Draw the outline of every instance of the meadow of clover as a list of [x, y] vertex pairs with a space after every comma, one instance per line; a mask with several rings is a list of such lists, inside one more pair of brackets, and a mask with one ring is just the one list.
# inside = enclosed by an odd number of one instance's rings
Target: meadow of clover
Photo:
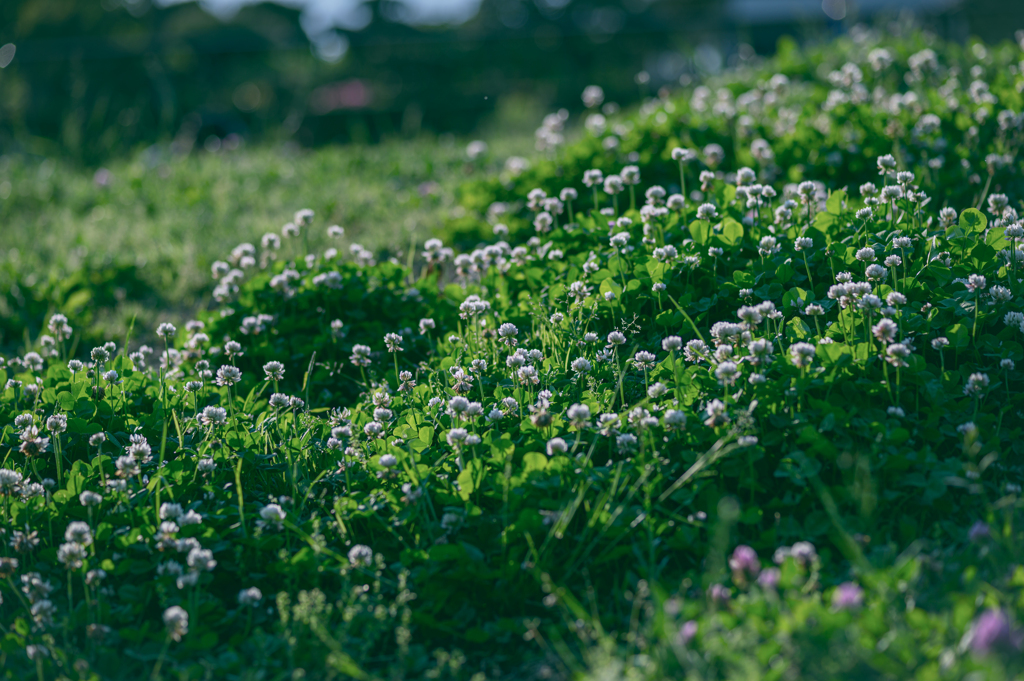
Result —
[[[347, 200], [321, 171], [316, 198], [290, 206], [291, 222], [265, 234], [240, 220], [229, 244], [219, 232], [208, 264], [193, 250], [179, 260], [204, 263], [195, 306], [174, 302], [107, 338], [84, 302], [52, 282], [26, 283], [30, 261], [4, 266], [7, 353], [0, 365], [0, 670], [6, 679], [921, 679], [1020, 679], [1024, 673], [1024, 224], [1024, 44], [945, 44], [921, 32], [898, 40], [862, 32], [818, 47], [787, 47], [755, 68], [735, 69], [621, 112], [602, 113], [600, 87], [582, 93], [591, 113], [576, 120], [552, 113], [537, 131], [535, 152], [504, 159], [477, 142], [438, 179], [455, 197], [430, 233], [397, 231], [408, 207], [384, 190], [375, 246], [326, 218], [324, 203]], [[107, 281], [82, 264], [82, 291]]]

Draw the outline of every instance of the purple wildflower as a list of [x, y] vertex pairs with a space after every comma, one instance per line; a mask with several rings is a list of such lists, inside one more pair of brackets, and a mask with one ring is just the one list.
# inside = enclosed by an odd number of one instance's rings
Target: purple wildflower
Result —
[[720, 606], [724, 606], [730, 601], [731, 592], [728, 588], [720, 584], [713, 584], [708, 591], [708, 595], [713, 604]]
[[761, 565], [756, 552], [751, 547], [744, 545], [737, 546], [729, 560], [729, 565], [732, 570], [734, 575], [734, 579], [741, 582], [747, 579], [752, 579], [756, 577], [760, 571]]
[[1021, 632], [1014, 632], [1007, 616], [1000, 610], [988, 609], [975, 622], [970, 633], [970, 646], [973, 652], [983, 655], [993, 652], [1009, 652], [1021, 649], [1022, 637]]
[[989, 526], [984, 521], [976, 521], [969, 530], [968, 536], [970, 540], [975, 543], [979, 543], [992, 537]]
[[695, 620], [689, 620], [683, 624], [678, 633], [678, 640], [681, 645], [687, 645], [695, 636], [699, 627]]
[[781, 571], [777, 568], [767, 568], [758, 574], [757, 583], [763, 588], [772, 590], [776, 589], [781, 577]]
[[844, 582], [838, 586], [832, 595], [832, 602], [835, 609], [840, 610], [845, 610], [857, 608], [863, 603], [864, 591], [855, 582]]

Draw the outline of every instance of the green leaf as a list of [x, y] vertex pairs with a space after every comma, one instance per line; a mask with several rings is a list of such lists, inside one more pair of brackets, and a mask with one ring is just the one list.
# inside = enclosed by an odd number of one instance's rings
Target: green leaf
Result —
[[646, 266], [651, 278], [655, 282], [660, 282], [663, 280], [666, 269], [665, 263], [660, 262], [652, 258], [652, 259], [647, 262]]
[[836, 216], [829, 212], [819, 212], [815, 217], [811, 227], [822, 234], [828, 236], [838, 221]]
[[744, 229], [742, 224], [732, 218], [728, 217], [722, 221], [722, 228], [720, 236], [720, 240], [728, 247], [735, 247], [741, 243], [744, 235]]
[[477, 489], [478, 481], [482, 476], [483, 465], [479, 460], [475, 459], [468, 462], [463, 470], [459, 474], [457, 479], [459, 486], [459, 495], [464, 501], [468, 501], [473, 492]]
[[996, 252], [994, 248], [986, 243], [980, 243], [970, 250], [970, 262], [979, 270], [984, 270], [989, 264], [996, 263]]
[[952, 346], [956, 348], [963, 348], [968, 346], [970, 342], [970, 329], [964, 324], [958, 323], [949, 327], [946, 335]]
[[827, 212], [833, 215], [841, 215], [843, 205], [847, 199], [847, 193], [843, 190], [838, 190], [831, 193], [826, 202], [826, 208]]
[[523, 456], [524, 472], [538, 471], [542, 471], [546, 469], [548, 465], [548, 459], [544, 454], [537, 452], [528, 452]]
[[85, 421], [84, 419], [78, 418], [71, 418], [68, 422], [67, 432], [79, 434], [93, 434], [102, 430], [100, 424]]
[[790, 330], [790, 336], [802, 340], [812, 336], [812, 331], [808, 325], [799, 317], [792, 317], [787, 324]]
[[620, 296], [622, 292], [622, 288], [614, 279], [608, 278], [601, 282], [599, 289], [600, 293], [612, 292], [616, 297]]
[[691, 235], [697, 245], [701, 246], [706, 245], [710, 238], [711, 234], [711, 226], [709, 222], [704, 220], [695, 220], [690, 224], [689, 229]]
[[982, 212], [974, 208], [968, 208], [961, 212], [959, 219], [959, 226], [963, 231], [965, 235], [980, 233], [984, 231], [988, 224], [987, 219]]
[[755, 283], [755, 278], [753, 274], [745, 270], [740, 270], [738, 269], [733, 271], [733, 280], [739, 287], [752, 288]]
[[985, 239], [985, 243], [998, 251], [1006, 248], [1011, 245], [1010, 240], [1006, 238], [1004, 229], [991, 229]]
[[[782, 300], [784, 308], [788, 308], [794, 305], [798, 300], [805, 304], [810, 301], [811, 297], [808, 292], [798, 287], [794, 287], [785, 293]], [[803, 305], [797, 306], [802, 309]]]

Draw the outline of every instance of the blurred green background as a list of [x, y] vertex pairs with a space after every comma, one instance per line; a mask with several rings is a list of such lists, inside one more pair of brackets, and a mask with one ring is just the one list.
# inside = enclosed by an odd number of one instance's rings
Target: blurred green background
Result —
[[287, 140], [306, 147], [342, 142], [367, 142], [430, 131], [468, 134], [481, 128], [529, 130], [549, 109], [581, 109], [580, 91], [592, 82], [604, 87], [609, 102], [627, 105], [650, 93], [770, 53], [782, 34], [808, 40], [827, 38], [865, 20], [895, 32], [909, 13], [941, 37], [962, 40], [973, 34], [987, 41], [1007, 40], [1024, 22], [1024, 3], [998, 0], [564, 0], [286, 0], [280, 5], [230, 0], [161, 3], [150, 0], [4, 0], [0, 12], [0, 143], [4, 151], [63, 157], [85, 165], [101, 164], [112, 156], [162, 141], [178, 154], [246, 141]]

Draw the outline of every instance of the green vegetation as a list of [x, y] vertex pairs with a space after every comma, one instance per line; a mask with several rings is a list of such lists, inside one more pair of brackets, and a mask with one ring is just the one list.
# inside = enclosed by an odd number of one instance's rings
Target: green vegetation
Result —
[[[781, 41], [778, 55], [759, 67], [729, 71], [695, 88], [645, 104], [641, 110], [607, 118], [596, 111], [586, 118], [590, 134], [517, 176], [485, 178], [469, 183], [460, 194], [468, 216], [453, 232], [475, 238], [481, 221], [496, 203], [513, 214], [498, 217], [513, 227], [523, 226], [522, 217], [531, 217], [524, 200], [527, 191], [539, 186], [551, 195], [592, 167], [611, 173], [630, 163], [643, 166], [646, 180], [679, 192], [681, 171], [687, 180], [686, 191], [699, 189], [702, 169], [731, 174], [743, 166], [757, 169], [759, 180], [778, 186], [810, 179], [833, 187], [854, 188], [876, 174], [875, 157], [892, 153], [900, 168], [914, 172], [917, 184], [941, 205], [979, 206], [989, 192], [1024, 195], [1019, 150], [1024, 139], [1018, 112], [1024, 109], [1024, 94], [1019, 90], [1021, 47], [1009, 43], [998, 46], [946, 44], [923, 32], [882, 48], [870, 32], [799, 50], [793, 41]], [[670, 154], [676, 146], [692, 149], [697, 155], [681, 163]], [[589, 188], [576, 207], [592, 206]], [[601, 201], [612, 202], [599, 190]]]
[[313, 208], [322, 219], [344, 227], [349, 241], [392, 256], [407, 252], [413, 236], [422, 242], [452, 216], [454, 189], [462, 180], [490, 169], [491, 159], [528, 145], [514, 135], [491, 142], [492, 154], [469, 163], [464, 144], [445, 139], [400, 140], [367, 147], [351, 146], [308, 151], [268, 147], [179, 156], [162, 153], [156, 148], [93, 173], [45, 160], [10, 156], [0, 159], [0, 216], [5, 226], [0, 261], [0, 347], [23, 351], [41, 333], [41, 321], [48, 311], [63, 310], [90, 344], [109, 337], [123, 337], [134, 317], [141, 328], [152, 330], [158, 320], [191, 313], [209, 299], [211, 263], [243, 239], [258, 242], [264, 232], [279, 231], [292, 217], [297, 205]]
[[[0, 368], [0, 478], [5, 542], [0, 546], [0, 658], [6, 678], [501, 678], [603, 678], [1014, 679], [1021, 675], [1022, 532], [1024, 227], [1019, 219], [1020, 50], [1010, 46], [962, 51], [917, 37], [893, 45], [865, 35], [829, 56], [786, 51], [762, 70], [728, 74], [733, 91], [701, 114], [698, 93], [650, 102], [593, 135], [459, 189], [463, 204], [440, 233], [472, 245], [458, 251], [434, 237], [409, 250], [389, 232], [375, 251], [330, 227], [346, 204], [323, 174], [289, 192], [258, 180], [275, 211], [264, 218], [231, 209], [241, 233], [222, 232], [205, 306], [191, 321], [131, 329], [103, 345], [77, 340], [79, 321], [55, 304], [38, 339]], [[439, 200], [420, 209], [428, 218], [453, 209]], [[404, 191], [421, 181], [421, 165], [412, 160]], [[971, 74], [967, 90], [948, 87], [956, 73]], [[364, 175], [368, 197], [392, 196]], [[544, 140], [554, 142], [559, 124], [550, 118]], [[462, 172], [458, 149], [446, 167]], [[398, 201], [382, 215], [408, 214]]]

